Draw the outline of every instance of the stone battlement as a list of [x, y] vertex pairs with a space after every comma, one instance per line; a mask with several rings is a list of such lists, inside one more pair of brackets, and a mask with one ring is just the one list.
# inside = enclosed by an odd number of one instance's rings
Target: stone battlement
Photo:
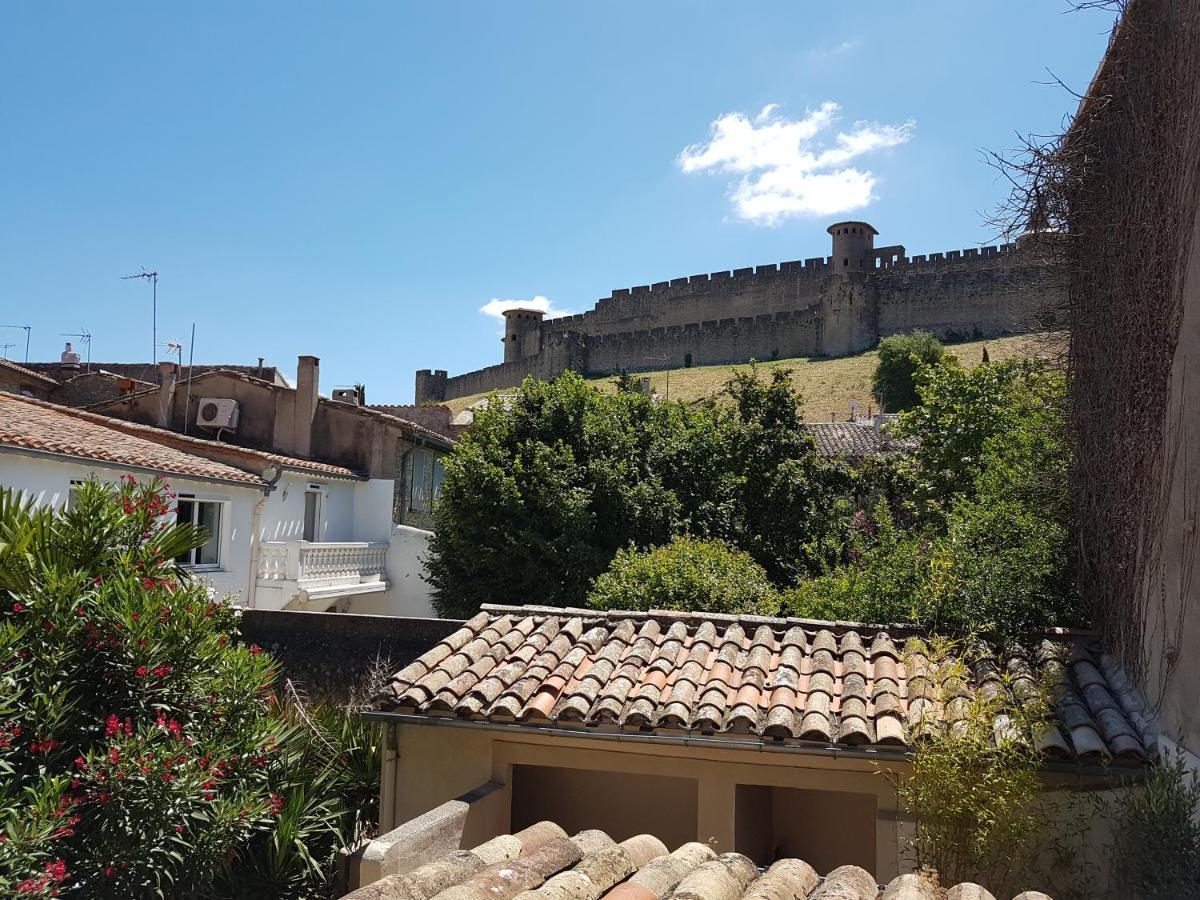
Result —
[[549, 378], [569, 368], [586, 375], [814, 355], [839, 355], [865, 350], [886, 335], [923, 328], [943, 336], [1016, 334], [1038, 327], [1041, 306], [1054, 299], [1055, 279], [1045, 278], [1047, 263], [1012, 243], [909, 256], [902, 244], [874, 248], [875, 229], [861, 221], [831, 225], [832, 255], [701, 274], [614, 290], [586, 312], [547, 320], [527, 316], [515, 337], [506, 335], [505, 362], [449, 379], [444, 372], [423, 370], [417, 374], [418, 402], [442, 400], [515, 385], [528, 374]]

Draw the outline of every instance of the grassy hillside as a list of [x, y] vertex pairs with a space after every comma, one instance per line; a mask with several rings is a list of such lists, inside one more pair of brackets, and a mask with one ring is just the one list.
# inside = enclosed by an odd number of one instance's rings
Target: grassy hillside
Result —
[[[793, 382], [805, 398], [805, 415], [810, 422], [848, 419], [851, 400], [857, 400], [860, 414], [866, 413], [871, 400], [870, 383], [876, 364], [877, 353], [873, 350], [855, 356], [840, 358], [799, 358], [759, 363], [759, 369], [766, 371], [781, 368], [791, 369]], [[671, 370], [667, 372], [639, 373], [637, 377], [650, 376], [654, 390], [664, 395], [669, 391], [671, 399], [692, 402], [719, 393], [732, 371], [746, 366], [720, 365]], [[948, 349], [966, 366], [978, 365], [985, 345], [992, 361], [1057, 353], [1061, 342], [1053, 335], [1037, 334], [969, 342], [949, 345]], [[483, 394], [449, 400], [447, 404], [457, 413], [479, 399]], [[596, 379], [597, 386], [611, 390], [615, 388], [616, 377]]]

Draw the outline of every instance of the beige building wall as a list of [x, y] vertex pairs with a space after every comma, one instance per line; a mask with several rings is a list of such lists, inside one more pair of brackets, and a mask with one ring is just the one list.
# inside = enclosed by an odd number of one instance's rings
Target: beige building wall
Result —
[[901, 871], [895, 793], [872, 760], [855, 756], [832, 757], [793, 750], [774, 752], [752, 748], [726, 748], [712, 745], [603, 739], [470, 726], [396, 724], [384, 768], [381, 827], [384, 832], [487, 783], [503, 784], [505, 790], [488, 798], [503, 808], [493, 808], [488, 825], [499, 834], [522, 826], [526, 818], [553, 818], [568, 828], [599, 827], [616, 837], [653, 832], [669, 844], [699, 839], [720, 852], [740, 850], [767, 864], [779, 849], [830, 869], [847, 862], [862, 865], [886, 881]]
[[1160, 724], [1166, 738], [1200, 757], [1200, 707], [1196, 695], [1200, 680], [1200, 553], [1196, 552], [1200, 535], [1200, 405], [1200, 216], [1192, 224], [1191, 250], [1183, 287], [1184, 307], [1171, 376], [1169, 401], [1163, 427], [1164, 465], [1163, 493], [1168, 505], [1161, 526], [1158, 565], [1148, 573], [1146, 588], [1147, 623], [1144, 636], [1148, 668], [1143, 689], [1151, 706], [1160, 708]]

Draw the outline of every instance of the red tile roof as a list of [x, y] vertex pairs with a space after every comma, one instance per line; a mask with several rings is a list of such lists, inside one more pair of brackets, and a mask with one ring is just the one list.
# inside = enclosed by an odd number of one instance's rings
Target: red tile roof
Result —
[[805, 423], [805, 429], [813, 438], [819, 453], [827, 457], [843, 457], [851, 459], [885, 455], [892, 452], [916, 449], [917, 443], [915, 438], [891, 438], [871, 424], [861, 424], [854, 422], [836, 423]]
[[99, 425], [105, 428], [176, 449], [184, 453], [205, 457], [211, 454], [225, 459], [245, 461], [237, 463], [237, 468], [252, 473], [257, 481], [262, 481], [258, 477], [265, 468], [272, 466], [303, 471], [330, 477], [361, 480], [367, 477], [346, 467], [242, 447], [237, 445], [183, 435], [170, 431], [78, 409], [70, 408], [28, 398], [15, 398], [22, 401], [54, 410], [66, 417]]
[[[904, 646], [918, 632], [902, 626], [864, 626], [793, 619], [653, 611], [649, 613], [484, 606], [484, 611], [393, 677], [377, 703], [381, 709], [425, 716], [448, 716], [508, 723], [697, 733], [716, 737], [753, 736], [765, 741], [826, 746], [866, 745], [910, 749], [910, 733], [932, 714], [944, 722], [955, 719], [956, 703], [935, 703], [929, 659], [917, 643]], [[1007, 674], [1018, 697], [1046, 675], [1054, 680], [1057, 718], [1039, 737], [1040, 749], [1053, 758], [1142, 760], [1151, 753], [1140, 696], [1113, 661], [1091, 646], [1092, 635], [1055, 634], [1030, 653], [974, 660], [973, 681], [963, 696], [997, 689]]]
[[261, 487], [265, 484], [261, 478], [249, 472], [132, 435], [111, 427], [94, 416], [82, 418], [75, 411], [0, 391], [0, 449], [7, 447], [51, 453], [86, 460], [116, 463], [162, 473], [241, 483], [254, 487]]
[[[435, 897], [544, 900], [572, 897], [584, 900], [805, 900], [913, 900], [996, 898], [983, 887], [970, 882], [944, 889], [936, 882], [936, 874], [905, 874], [892, 879], [881, 893], [874, 875], [857, 865], [842, 865], [821, 876], [811, 865], [797, 858], [779, 859], [763, 870], [741, 852], [716, 853], [708, 844], [691, 841], [671, 851], [659, 838], [641, 833], [618, 843], [605, 832], [593, 828], [570, 836], [557, 824], [543, 820], [513, 834], [500, 834], [473, 848], [446, 852], [413, 869], [390, 875], [347, 894], [342, 900], [379, 900], [384, 897], [423, 900]], [[1014, 900], [1052, 900], [1049, 896], [1034, 890], [1019, 894]]]
[[54, 379], [25, 367], [6, 359], [0, 358], [0, 366], [13, 371], [25, 377], [36, 381], [49, 388], [56, 388], [59, 383]]

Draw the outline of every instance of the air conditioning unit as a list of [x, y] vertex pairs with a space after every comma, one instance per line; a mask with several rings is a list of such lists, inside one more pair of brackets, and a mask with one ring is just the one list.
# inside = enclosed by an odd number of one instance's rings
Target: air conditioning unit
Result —
[[332, 399], [336, 401], [347, 403], [358, 406], [360, 398], [357, 388], [351, 387], [341, 387], [339, 388], [334, 388], [332, 392]]
[[237, 428], [239, 417], [239, 405], [237, 401], [232, 399], [210, 398], [201, 398], [198, 405], [197, 420], [197, 426], [213, 429], [233, 430]]

